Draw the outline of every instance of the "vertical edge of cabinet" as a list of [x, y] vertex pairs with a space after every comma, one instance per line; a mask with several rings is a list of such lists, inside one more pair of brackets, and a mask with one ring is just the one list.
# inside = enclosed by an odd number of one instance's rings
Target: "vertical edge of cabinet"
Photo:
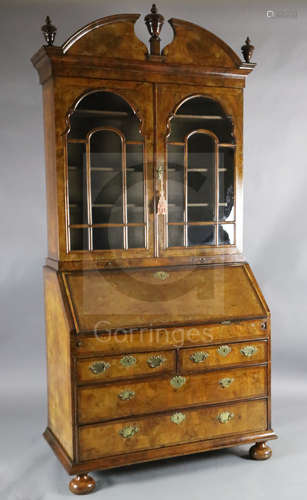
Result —
[[56, 437], [65, 451], [70, 458], [74, 458], [74, 431], [73, 396], [72, 389], [70, 339], [71, 323], [65, 305], [60, 280], [58, 273], [45, 266], [44, 271], [45, 295], [45, 314], [46, 336], [47, 362], [48, 390], [48, 427]]
[[46, 190], [47, 206], [48, 240], [48, 256], [53, 259], [57, 260], [59, 257], [59, 238], [58, 209], [57, 182], [56, 157], [56, 140], [55, 117], [55, 107], [54, 82], [52, 78], [49, 78], [43, 85], [43, 103], [45, 154]]

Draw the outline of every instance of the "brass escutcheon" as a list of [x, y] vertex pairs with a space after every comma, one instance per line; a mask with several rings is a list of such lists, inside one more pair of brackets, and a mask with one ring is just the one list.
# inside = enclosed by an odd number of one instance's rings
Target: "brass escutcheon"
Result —
[[225, 424], [229, 422], [234, 418], [234, 414], [228, 411], [222, 411], [218, 416], [218, 420], [221, 424]]
[[120, 430], [119, 433], [122, 437], [126, 439], [129, 438], [133, 437], [139, 430], [139, 429], [137, 426], [129, 425]]
[[171, 416], [171, 421], [176, 424], [180, 424], [181, 423], [185, 420], [186, 416], [186, 415], [180, 412], [177, 412]]
[[219, 385], [220, 384], [222, 388], [227, 388], [234, 382], [234, 378], [231, 378], [227, 377], [222, 379], [219, 381]]
[[148, 357], [147, 364], [150, 366], [148, 367], [154, 368], [158, 367], [165, 362], [166, 362], [166, 358], [160, 355], [154, 355], [149, 358]]
[[185, 384], [186, 380], [186, 378], [182, 376], [175, 376], [170, 380], [170, 384], [171, 384], [173, 388], [177, 389], [181, 387]]
[[126, 355], [121, 358], [120, 362], [123, 366], [128, 367], [135, 365], [137, 360], [136, 359], [135, 357], [130, 355]]
[[256, 346], [248, 345], [250, 346], [246, 346], [240, 349], [241, 354], [245, 356], [246, 357], [251, 357], [257, 353], [258, 349]]
[[111, 365], [107, 362], [102, 361], [100, 362], [95, 362], [89, 366], [89, 370], [94, 374], [97, 375], [104, 372], [108, 369], [109, 369]]
[[224, 345], [220, 346], [217, 350], [218, 354], [224, 357], [226, 357], [231, 351], [232, 350], [230, 346], [227, 345]]
[[191, 355], [190, 358], [194, 363], [201, 363], [205, 361], [209, 356], [210, 355], [206, 352], [202, 351], [197, 351]]
[[155, 272], [153, 276], [158, 279], [159, 279], [163, 281], [169, 278], [169, 273], [168, 273], [164, 271], [159, 271]]
[[131, 390], [124, 390], [118, 394], [118, 398], [124, 401], [133, 399], [135, 396], [135, 392]]

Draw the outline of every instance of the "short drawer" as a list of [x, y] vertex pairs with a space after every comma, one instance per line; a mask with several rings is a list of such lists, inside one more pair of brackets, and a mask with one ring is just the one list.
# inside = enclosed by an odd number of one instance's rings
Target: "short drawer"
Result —
[[267, 405], [266, 400], [259, 400], [234, 404], [184, 410], [181, 409], [170, 413], [120, 421], [92, 426], [86, 426], [79, 428], [79, 448], [80, 460], [84, 461], [101, 457], [127, 453], [138, 450], [154, 449], [164, 446], [209, 439], [230, 434], [262, 431], [267, 428]]
[[93, 387], [78, 387], [78, 411], [79, 423], [84, 424], [134, 415], [148, 414], [173, 408], [235, 400], [266, 395], [267, 389], [266, 375], [267, 371], [266, 366], [260, 366], [224, 370], [186, 376], [174, 376], [121, 383], [117, 383]]
[[215, 368], [223, 367], [227, 365], [245, 364], [252, 363], [261, 363], [267, 361], [267, 342], [265, 341], [250, 343], [250, 342], [231, 344], [222, 344], [218, 346], [187, 349], [180, 350], [180, 368], [181, 372], [192, 372]]
[[132, 353], [119, 356], [106, 356], [99, 358], [86, 359], [77, 361], [77, 374], [79, 382], [106, 381], [117, 379], [128, 378], [151, 375], [162, 373], [174, 372], [176, 368], [176, 351], [164, 351], [162, 352]]

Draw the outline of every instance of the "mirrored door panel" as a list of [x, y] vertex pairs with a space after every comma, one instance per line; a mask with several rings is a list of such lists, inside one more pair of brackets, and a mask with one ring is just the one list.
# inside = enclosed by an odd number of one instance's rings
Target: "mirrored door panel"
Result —
[[211, 98], [201, 96], [186, 98], [169, 120], [169, 134], [166, 141], [167, 187], [166, 248], [187, 247], [214, 247], [235, 245], [235, 152], [236, 146], [233, 134], [233, 126], [231, 117], [226, 115], [220, 104]]
[[67, 140], [69, 218], [68, 224], [70, 245], [70, 251], [90, 251], [143, 249], [147, 247], [146, 234], [147, 215], [146, 200], [146, 172], [144, 168], [145, 142], [140, 130], [141, 126], [139, 119], [129, 104], [120, 96], [114, 93], [105, 91], [97, 91], [89, 94], [82, 99], [70, 117], [70, 129]]

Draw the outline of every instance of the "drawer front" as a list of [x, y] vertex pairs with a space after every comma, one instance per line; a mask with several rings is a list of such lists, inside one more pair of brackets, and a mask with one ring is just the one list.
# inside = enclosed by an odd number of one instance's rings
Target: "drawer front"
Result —
[[87, 337], [83, 336], [79, 336], [73, 340], [73, 351], [76, 356], [80, 356], [88, 354], [92, 352], [99, 352], [107, 354], [118, 354], [124, 352], [150, 351], [154, 350], [169, 349], [176, 347], [188, 347], [225, 342], [245, 340], [268, 337], [269, 333], [269, 322], [267, 318], [262, 320], [255, 320], [235, 322], [226, 322], [215, 324], [211, 324], [196, 326], [188, 326], [172, 328], [160, 328], [137, 331], [132, 330], [124, 333], [115, 333], [111, 335], [109, 333]]
[[223, 344], [213, 347], [206, 347], [194, 349], [184, 349], [180, 350], [180, 368], [181, 372], [185, 372], [200, 371], [213, 368], [217, 368], [229, 365], [267, 362], [267, 341], [250, 343], [250, 342], [234, 344]]
[[99, 358], [82, 360], [78, 360], [77, 365], [77, 374], [79, 382], [106, 381], [125, 378], [130, 378], [140, 376], [154, 375], [158, 373], [171, 373], [175, 371], [176, 367], [176, 351], [163, 351], [161, 352], [133, 353], [128, 355], [114, 356], [107, 356]]
[[157, 378], [145, 381], [140, 381], [112, 384], [96, 387], [79, 387], [78, 392], [78, 409], [79, 423], [84, 424], [133, 415], [148, 414], [173, 408], [235, 400], [266, 395], [267, 389], [267, 366], [259, 366], [228, 370], [221, 370], [208, 373], [196, 374], [184, 377], [180, 376]]
[[267, 404], [265, 399], [235, 404], [176, 411], [171, 413], [120, 421], [92, 426], [79, 427], [79, 446], [80, 460], [84, 461], [101, 457], [127, 453], [138, 450], [143, 450], [157, 448], [164, 446], [209, 439], [229, 434], [261, 431], [267, 429]]

